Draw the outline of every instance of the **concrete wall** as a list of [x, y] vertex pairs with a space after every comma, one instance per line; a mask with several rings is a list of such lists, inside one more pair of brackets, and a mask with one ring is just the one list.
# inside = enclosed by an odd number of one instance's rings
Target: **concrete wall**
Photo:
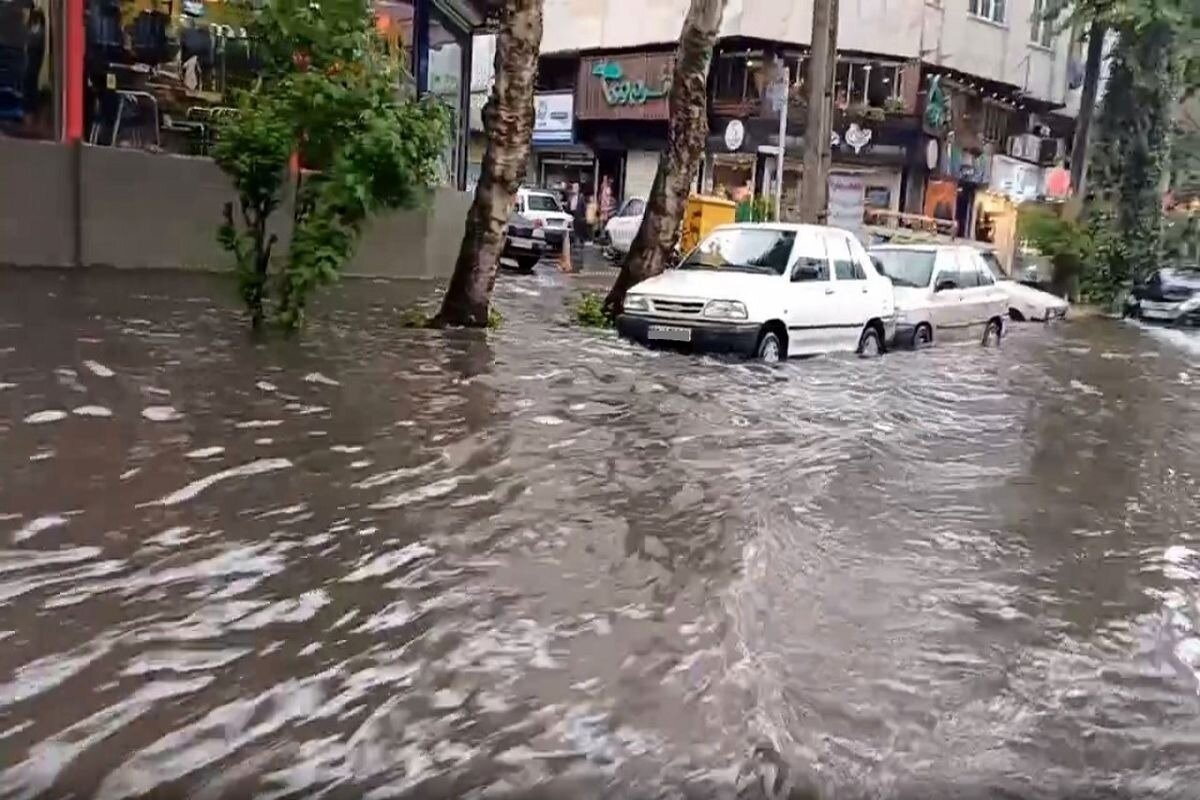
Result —
[[[27, 266], [74, 266], [78, 232], [78, 264], [137, 268], [228, 269], [230, 261], [215, 239], [225, 202], [236, 200], [228, 180], [210, 159], [156, 154], [127, 149], [83, 146], [79, 153], [80, 218], [76, 225], [74, 197], [76, 182], [72, 149], [64, 145], [0, 139], [0, 263]], [[393, 277], [446, 277], [452, 272], [470, 197], [448, 188], [436, 190], [428, 208], [393, 212], [372, 221], [347, 272], [351, 274]], [[286, 242], [289, 212], [286, 207], [277, 212], [277, 234]]]
[[69, 266], [74, 263], [75, 235], [73, 215], [75, 184], [71, 152], [67, 148], [51, 143], [0, 138], [0, 263]]
[[[1007, 21], [1003, 26], [970, 17], [966, 0], [942, 0], [941, 4], [919, 0], [856, 0], [840, 4], [838, 49], [864, 51], [908, 59], [916, 58], [1021, 87], [1039, 99], [1066, 102], [1066, 71], [1069, 36], [1060, 32], [1050, 49], [1030, 44], [1030, 21], [1036, 0], [1008, 0]], [[545, 0], [544, 53], [637, 47], [676, 42], [688, 3], [682, 0]], [[722, 26], [722, 37], [742, 36], [805, 45], [811, 42], [812, 0], [729, 0]]]

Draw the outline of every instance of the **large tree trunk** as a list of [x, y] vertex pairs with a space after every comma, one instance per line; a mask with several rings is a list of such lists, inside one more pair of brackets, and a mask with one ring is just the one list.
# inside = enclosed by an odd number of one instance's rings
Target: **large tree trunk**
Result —
[[707, 80], [712, 52], [718, 35], [726, 0], [691, 0], [681, 33], [676, 55], [669, 100], [669, 128], [668, 151], [661, 156], [642, 224], [605, 303], [605, 310], [612, 317], [622, 312], [625, 294], [630, 287], [663, 271], [678, 240], [683, 213], [705, 146], [708, 131], [707, 108]]
[[537, 62], [543, 31], [543, 0], [504, 0], [495, 59], [495, 80], [491, 96], [482, 113], [487, 142], [474, 199], [467, 216], [463, 239], [453, 275], [434, 324], [485, 327], [488, 323], [490, 301], [504, 239], [503, 232], [516, 191], [524, 177], [530, 151], [534, 112], [533, 101]]
[[1085, 196], [1086, 189], [1085, 184], [1090, 130], [1095, 108], [1103, 59], [1104, 41], [1108, 30], [1102, 21], [1093, 21], [1089, 28], [1087, 56], [1079, 110], [1072, 147], [1071, 170], [1071, 184], [1077, 196], [1081, 198]]

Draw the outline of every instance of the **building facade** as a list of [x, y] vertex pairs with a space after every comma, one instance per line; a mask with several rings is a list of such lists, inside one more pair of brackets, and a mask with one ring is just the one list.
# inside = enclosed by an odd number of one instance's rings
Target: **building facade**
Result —
[[[993, 236], [997, 218], [1014, 201], [1044, 196], [1048, 174], [1065, 162], [1082, 75], [1081, 48], [1069, 32], [1043, 20], [1047, 0], [858, 0], [840, 4], [832, 139], [835, 171], [861, 186], [864, 217], [907, 214], [940, 217], [958, 234]], [[647, 195], [667, 133], [666, 83], [688, 0], [546, 0], [534, 139], [526, 181], [550, 189], [578, 181], [593, 192], [607, 176], [622, 200]], [[710, 72], [710, 135], [698, 189], [774, 196], [780, 112], [786, 106], [782, 196], [785, 218], [798, 207], [806, 113], [806, 60], [811, 33], [812, 0], [729, 0]]]

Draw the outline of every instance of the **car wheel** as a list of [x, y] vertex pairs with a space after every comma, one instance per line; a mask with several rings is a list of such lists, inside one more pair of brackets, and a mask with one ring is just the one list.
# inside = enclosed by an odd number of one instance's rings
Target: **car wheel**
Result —
[[873, 326], [868, 326], [863, 332], [857, 350], [857, 354], [864, 357], [876, 357], [882, 355], [883, 351], [883, 345], [881, 337], [878, 330]]
[[768, 330], [763, 332], [760, 337], [756, 349], [756, 359], [762, 362], [771, 364], [778, 363], [782, 360], [783, 348], [778, 332]]
[[1015, 308], [1009, 308], [1009, 316], [1012, 321], [1017, 322], [1024, 322], [1025, 318], [1021, 311]]
[[994, 319], [989, 321], [983, 335], [981, 344], [986, 347], [999, 345], [1002, 337], [1002, 327], [999, 320]]
[[535, 267], [539, 260], [535, 258], [523, 258], [518, 260], [518, 270], [523, 274], [530, 274], [534, 272]]
[[916, 329], [913, 336], [913, 345], [914, 349], [923, 349], [932, 345], [933, 339], [932, 327], [926, 324], [921, 324]]

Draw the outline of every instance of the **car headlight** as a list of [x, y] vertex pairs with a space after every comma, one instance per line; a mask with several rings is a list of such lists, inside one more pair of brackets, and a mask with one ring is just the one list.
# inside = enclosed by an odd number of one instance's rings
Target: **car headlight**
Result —
[[714, 300], [707, 303], [703, 312], [703, 316], [710, 318], [723, 319], [744, 320], [748, 318], [747, 309], [742, 302], [728, 300]]
[[1200, 293], [1195, 294], [1181, 305], [1181, 312], [1185, 313], [1189, 313], [1198, 309], [1200, 309]]
[[639, 295], [627, 295], [624, 302], [624, 309], [626, 312], [643, 313], [648, 313], [650, 309], [649, 303], [646, 297]]

